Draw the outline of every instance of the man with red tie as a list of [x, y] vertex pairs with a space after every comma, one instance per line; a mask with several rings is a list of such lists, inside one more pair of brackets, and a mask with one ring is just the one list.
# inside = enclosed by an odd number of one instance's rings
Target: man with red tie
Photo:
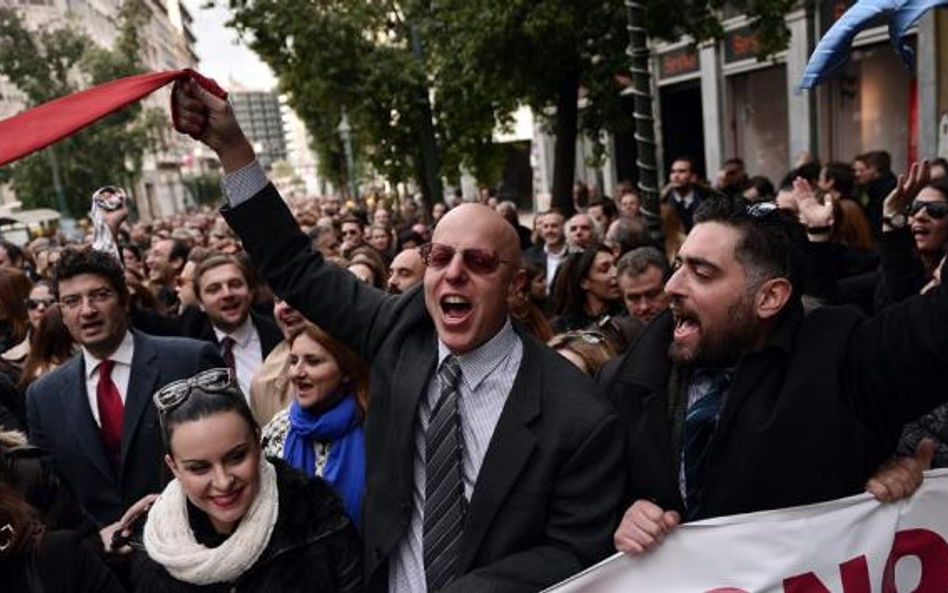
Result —
[[111, 254], [89, 250], [64, 252], [54, 272], [53, 290], [59, 301], [64, 322], [81, 351], [68, 362], [34, 382], [27, 393], [28, 421], [31, 441], [48, 452], [57, 470], [79, 502], [102, 527], [116, 522], [127, 508], [143, 496], [163, 489], [163, 446], [152, 394], [166, 384], [224, 364], [213, 345], [189, 339], [153, 337], [130, 329], [126, 313], [129, 294], [121, 265]]

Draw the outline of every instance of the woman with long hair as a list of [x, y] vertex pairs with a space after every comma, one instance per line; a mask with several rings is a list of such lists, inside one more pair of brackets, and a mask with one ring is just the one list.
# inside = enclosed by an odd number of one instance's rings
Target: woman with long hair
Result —
[[21, 345], [25, 342], [28, 348], [28, 339], [30, 323], [26, 305], [26, 301], [29, 296], [32, 284], [26, 274], [17, 269], [8, 267], [0, 267], [0, 353], [5, 353], [10, 349]]
[[154, 396], [166, 450], [165, 460], [174, 477], [148, 512], [143, 534], [144, 554], [139, 554], [134, 577], [138, 591], [172, 592], [221, 591], [357, 591], [362, 589], [360, 544], [355, 530], [334, 492], [324, 481], [305, 476], [279, 460], [265, 459], [260, 443], [260, 430], [229, 369], [220, 367], [163, 387]]
[[598, 244], [583, 251], [570, 254], [557, 270], [553, 288], [553, 312], [555, 316], [551, 324], [556, 333], [586, 329], [597, 324], [607, 317], [617, 315], [622, 312], [621, 298], [615, 262], [616, 258], [612, 250], [604, 245]]
[[363, 425], [368, 395], [368, 367], [361, 357], [313, 324], [309, 323], [291, 333], [288, 339], [290, 348], [288, 376], [295, 392], [293, 400], [288, 408], [276, 414], [263, 430], [262, 443], [266, 455], [280, 458], [308, 475], [319, 476], [331, 484], [342, 499], [347, 512], [354, 523], [359, 524], [365, 480], [365, 462]]
[[24, 363], [18, 384], [19, 389], [25, 393], [26, 388], [36, 379], [61, 365], [70, 359], [75, 354], [75, 345], [72, 337], [63, 321], [59, 305], [54, 303], [45, 312], [36, 329], [32, 332], [31, 349]]

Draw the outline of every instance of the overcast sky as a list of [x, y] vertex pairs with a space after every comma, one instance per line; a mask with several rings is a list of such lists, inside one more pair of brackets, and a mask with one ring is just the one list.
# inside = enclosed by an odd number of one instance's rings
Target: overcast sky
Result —
[[198, 71], [217, 80], [226, 88], [240, 87], [244, 90], [271, 90], [276, 86], [275, 78], [270, 68], [259, 59], [255, 53], [240, 42], [235, 31], [225, 25], [229, 18], [229, 10], [219, 1], [214, 9], [201, 9], [199, 0], [184, 0], [194, 17], [194, 33], [197, 38], [196, 51], [200, 60]]

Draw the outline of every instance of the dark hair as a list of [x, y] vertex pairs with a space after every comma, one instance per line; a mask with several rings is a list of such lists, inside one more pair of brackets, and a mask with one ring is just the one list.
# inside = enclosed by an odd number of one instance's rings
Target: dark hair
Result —
[[887, 151], [881, 150], [876, 150], [864, 153], [858, 156], [854, 159], [862, 162], [867, 166], [875, 169], [881, 175], [891, 172], [891, 156]]
[[740, 158], [730, 158], [726, 160], [723, 164], [724, 166], [731, 165], [736, 165], [744, 169], [745, 167], [745, 162]]
[[417, 246], [422, 246], [425, 242], [424, 238], [418, 233], [410, 229], [408, 229], [398, 234], [398, 246], [397, 251], [400, 252], [404, 250], [407, 243], [412, 242]]
[[178, 259], [181, 261], [182, 268], [188, 260], [188, 257], [190, 252], [190, 248], [187, 243], [179, 239], [169, 239], [173, 243], [167, 260], [172, 261]]
[[59, 366], [69, 360], [73, 354], [74, 342], [72, 336], [63, 322], [61, 311], [58, 304], [53, 304], [46, 312], [35, 331], [31, 334], [31, 347], [23, 366], [18, 387], [23, 391], [33, 381], [54, 368]]
[[84, 274], [92, 274], [104, 278], [117, 293], [120, 303], [124, 306], [129, 298], [129, 294], [122, 265], [112, 254], [87, 248], [82, 250], [70, 249], [64, 250], [52, 273], [51, 291], [59, 299], [59, 284], [63, 281]]
[[852, 166], [848, 163], [840, 162], [831, 162], [824, 165], [823, 173], [826, 179], [833, 182], [833, 187], [842, 197], [852, 197], [853, 193], [855, 180]]
[[0, 525], [10, 526], [9, 541], [5, 542], [4, 550], [0, 552], [0, 563], [6, 564], [11, 558], [17, 558], [27, 554], [35, 547], [44, 530], [36, 511], [27, 501], [19, 491], [5, 481], [0, 480]]
[[32, 284], [25, 273], [16, 268], [2, 267], [0, 271], [0, 306], [9, 320], [11, 333], [9, 337], [10, 345], [15, 346], [26, 338], [29, 328], [29, 319], [25, 302], [32, 288]]
[[615, 203], [615, 201], [608, 197], [604, 196], [596, 200], [591, 201], [589, 208], [600, 206], [602, 209], [603, 213], [609, 220], [615, 219], [618, 215], [618, 209]]
[[646, 272], [649, 267], [655, 267], [661, 271], [663, 279], [669, 278], [670, 266], [668, 260], [663, 252], [651, 246], [637, 248], [624, 254], [617, 262], [617, 272], [619, 276], [625, 274], [631, 276], [638, 276]]
[[948, 178], [938, 178], [940, 179], [931, 180], [929, 184], [925, 187], [932, 189], [936, 191], [940, 194], [942, 198], [948, 201]]
[[805, 229], [793, 212], [777, 208], [774, 204], [753, 204], [742, 198], [734, 197], [715, 196], [705, 200], [698, 208], [694, 217], [695, 224], [717, 222], [737, 229], [742, 235], [735, 248], [735, 257], [743, 266], [748, 279], [746, 288], [751, 291], [756, 290], [764, 281], [775, 278], [787, 278], [791, 284], [794, 298], [800, 299], [806, 274], [806, 254], [807, 239]]
[[756, 190], [758, 197], [756, 201], [772, 201], [776, 194], [775, 189], [771, 181], [766, 176], [753, 176], [748, 181], [748, 188], [752, 187]]
[[595, 261], [597, 254], [601, 252], [613, 255], [612, 249], [602, 244], [595, 244], [587, 249], [569, 254], [557, 269], [553, 285], [553, 292], [554, 314], [558, 316], [581, 316], [585, 314], [586, 293], [581, 284], [587, 276]]
[[822, 170], [822, 166], [819, 160], [805, 163], [790, 173], [789, 186], [792, 187], [793, 181], [796, 177], [800, 177], [804, 179], [814, 187], [818, 184], [819, 177]]
[[120, 252], [124, 252], [126, 250], [130, 251], [139, 262], [143, 261], [143, 254], [142, 250], [139, 245], [131, 242], [123, 243], [120, 248]]
[[193, 280], [193, 288], [196, 298], [201, 299], [200, 283], [204, 275], [211, 270], [226, 265], [232, 265], [238, 268], [248, 286], [248, 291], [252, 286], [252, 277], [245, 263], [239, 258], [233, 255], [221, 254], [217, 254], [209, 257], [196, 265]]
[[19, 246], [5, 239], [0, 239], [0, 249], [3, 249], [6, 253], [9, 260], [14, 266], [19, 267], [22, 265], [24, 257], [24, 252]]
[[159, 412], [159, 417], [164, 445], [167, 453], [172, 454], [170, 444], [174, 427], [184, 423], [196, 421], [216, 415], [231, 412], [237, 413], [246, 423], [259, 440], [260, 428], [253, 415], [245, 397], [236, 385], [232, 385], [221, 391], [207, 391], [198, 387], [194, 387], [189, 395], [177, 405], [164, 411]]

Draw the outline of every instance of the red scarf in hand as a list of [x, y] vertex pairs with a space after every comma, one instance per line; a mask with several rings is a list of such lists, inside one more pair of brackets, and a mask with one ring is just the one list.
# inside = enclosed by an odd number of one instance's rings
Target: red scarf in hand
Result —
[[[190, 78], [221, 99], [226, 99], [227, 93], [211, 79], [205, 77], [190, 69], [144, 74], [117, 80], [48, 102], [4, 120], [0, 121], [0, 166], [7, 164], [53, 143], [144, 97], [170, 82]], [[172, 115], [176, 111], [172, 94]], [[180, 130], [175, 120], [175, 128]]]

